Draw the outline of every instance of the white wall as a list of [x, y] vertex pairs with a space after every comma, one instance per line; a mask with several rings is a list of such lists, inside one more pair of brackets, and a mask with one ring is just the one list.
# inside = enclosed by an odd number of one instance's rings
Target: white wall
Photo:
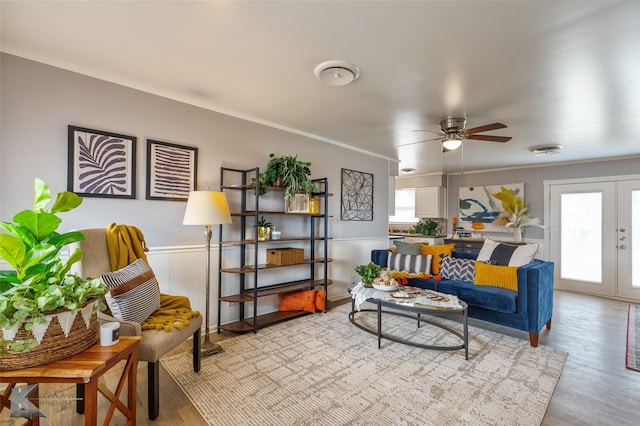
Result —
[[[146, 138], [198, 147], [198, 186], [201, 190], [207, 182], [213, 190], [219, 188], [220, 165], [224, 164], [244, 168], [265, 167], [271, 152], [281, 155], [298, 154], [300, 159], [312, 162], [312, 178], [327, 177], [331, 194], [329, 230], [332, 238], [330, 256], [335, 259], [331, 272], [337, 284], [330, 292], [332, 298], [346, 297], [346, 285], [354, 279], [353, 266], [368, 261], [370, 248], [386, 247], [387, 233], [388, 161], [319, 141], [207, 110], [3, 53], [0, 58], [1, 73], [0, 156], [0, 220], [11, 221], [14, 213], [32, 207], [33, 181], [36, 176], [48, 183], [54, 194], [67, 189], [67, 125], [73, 125], [137, 136], [137, 199], [86, 198], [77, 210], [63, 214], [62, 230], [103, 227], [112, 221], [134, 225], [142, 229], [152, 250], [150, 260], [166, 290], [191, 295], [197, 309], [204, 310], [204, 257], [202, 227], [182, 225], [185, 202], [145, 200]], [[374, 174], [374, 220], [365, 222], [340, 221], [341, 167]], [[351, 246], [358, 240], [358, 250], [343, 249]], [[217, 289], [217, 274], [214, 269], [213, 284]], [[212, 306], [216, 306], [217, 294], [212, 296]]]

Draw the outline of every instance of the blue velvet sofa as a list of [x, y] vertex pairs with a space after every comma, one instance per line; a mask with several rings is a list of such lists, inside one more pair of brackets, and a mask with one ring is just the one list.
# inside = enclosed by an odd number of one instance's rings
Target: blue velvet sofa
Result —
[[[545, 261], [536, 260], [517, 269], [518, 291], [495, 287], [476, 285], [472, 282], [443, 279], [439, 281], [432, 278], [426, 279], [414, 278], [409, 280], [409, 285], [455, 295], [469, 305], [468, 313], [470, 317], [528, 332], [531, 346], [536, 347], [538, 343], [538, 333], [545, 326], [550, 331], [553, 308], [553, 293], [554, 263]], [[389, 250], [372, 250], [371, 261], [386, 268]], [[453, 257], [475, 259], [477, 255], [453, 251]]]

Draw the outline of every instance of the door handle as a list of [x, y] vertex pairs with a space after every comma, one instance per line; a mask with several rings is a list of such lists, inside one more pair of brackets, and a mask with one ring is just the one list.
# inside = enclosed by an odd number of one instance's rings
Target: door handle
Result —
[[625, 241], [626, 239], [626, 237], [624, 236], [622, 236], [620, 237], [619, 238], [620, 241]]
[[622, 249], [626, 249], [626, 245], [620, 245], [619, 248]]

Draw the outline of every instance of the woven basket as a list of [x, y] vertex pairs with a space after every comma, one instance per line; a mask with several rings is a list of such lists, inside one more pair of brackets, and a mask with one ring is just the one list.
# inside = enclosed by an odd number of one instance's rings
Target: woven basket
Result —
[[[98, 339], [99, 325], [96, 312], [92, 313], [88, 328], [79, 309], [76, 313], [69, 333], [66, 337], [56, 315], [67, 309], [59, 309], [48, 314], [54, 315], [48, 327], [40, 344], [25, 352], [18, 352], [10, 350], [6, 353], [0, 354], [0, 371], [26, 368], [54, 362], [71, 356], [83, 351], [96, 343]], [[25, 340], [34, 338], [33, 334], [20, 326], [14, 340]], [[3, 331], [0, 327], [0, 338], [3, 338]], [[95, 302], [91, 300], [81, 307]]]

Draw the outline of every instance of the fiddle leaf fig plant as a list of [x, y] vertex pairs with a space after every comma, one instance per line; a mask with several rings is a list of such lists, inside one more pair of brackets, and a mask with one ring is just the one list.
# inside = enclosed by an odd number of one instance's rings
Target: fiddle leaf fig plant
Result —
[[[13, 217], [13, 222], [1, 222], [0, 227], [7, 233], [0, 233], [0, 255], [14, 270], [0, 271], [0, 328], [7, 330], [23, 325], [26, 330], [31, 330], [34, 323], [45, 323], [44, 313], [60, 308], [67, 308], [73, 312], [89, 300], [103, 296], [108, 289], [100, 278], [86, 280], [74, 274], [69, 274], [71, 266], [82, 258], [82, 251], [78, 248], [71, 252], [65, 261], [60, 256], [60, 251], [68, 244], [83, 240], [84, 236], [79, 232], [56, 233], [62, 221], [57, 214], [72, 210], [79, 206], [83, 200], [73, 192], [58, 193], [50, 209], [46, 207], [51, 200], [50, 190], [47, 184], [36, 177], [34, 191], [34, 206], [32, 210], [25, 210], [18, 213]], [[15, 350], [28, 350], [35, 346], [35, 338], [28, 341], [11, 341], [0, 338], [0, 352], [8, 348]]]

